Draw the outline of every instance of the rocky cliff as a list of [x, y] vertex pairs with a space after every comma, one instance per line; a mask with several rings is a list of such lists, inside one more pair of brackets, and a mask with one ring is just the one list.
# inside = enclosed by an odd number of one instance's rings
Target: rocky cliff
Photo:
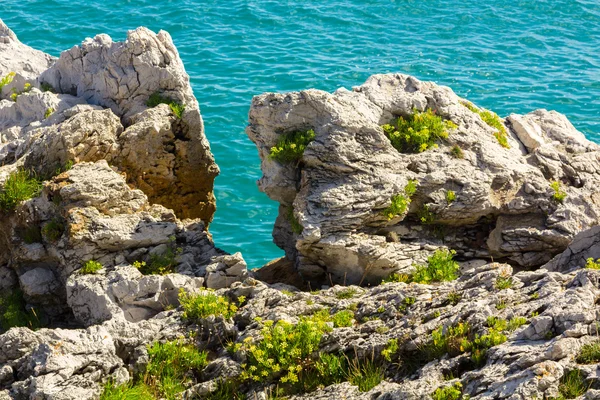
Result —
[[[253, 98], [247, 133], [258, 147], [263, 174], [258, 187], [280, 204], [280, 212], [273, 233], [274, 239], [306, 279], [318, 282], [374, 283], [393, 272], [410, 272], [415, 261], [422, 262], [437, 249], [444, 246], [455, 250], [460, 260], [499, 260], [520, 268], [539, 267], [564, 250], [576, 234], [600, 223], [600, 192], [599, 147], [575, 129], [563, 115], [540, 109], [526, 115], [511, 115], [503, 120], [459, 97], [448, 88], [403, 75], [374, 75], [365, 84], [350, 90], [341, 89], [332, 94], [316, 90], [279, 94], [269, 93]], [[381, 126], [429, 109], [442, 119], [452, 123], [447, 138], [436, 143], [434, 148], [419, 152], [400, 152], [392, 144]], [[315, 130], [315, 137], [297, 162], [279, 162], [270, 155], [282, 136], [309, 129]], [[404, 212], [389, 216], [384, 211], [412, 180], [416, 187]], [[496, 138], [502, 132], [503, 143]]]
[[[402, 75], [375, 75], [360, 87], [331, 94], [315, 90], [286, 94], [264, 94], [253, 99], [248, 133], [259, 149], [264, 174], [259, 186], [281, 206], [273, 237], [288, 255], [257, 274], [247, 271], [241, 254], [228, 255], [215, 247], [207, 228], [214, 211], [212, 183], [217, 171], [204, 134], [200, 113], [181, 62], [167, 32], [155, 34], [143, 28], [130, 32], [125, 43], [114, 43], [105, 34], [87, 40], [56, 59], [25, 46], [0, 21], [0, 87], [0, 374], [0, 400], [227, 399], [322, 399], [401, 400], [600, 398], [600, 345], [598, 300], [600, 296], [599, 147], [585, 139], [562, 115], [542, 110], [503, 119], [455, 95], [450, 89]], [[282, 281], [313, 289], [304, 292]]]

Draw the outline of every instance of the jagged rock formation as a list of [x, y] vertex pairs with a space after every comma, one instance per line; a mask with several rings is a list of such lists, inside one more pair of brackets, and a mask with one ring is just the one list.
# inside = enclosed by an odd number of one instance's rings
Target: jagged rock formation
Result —
[[[106, 35], [99, 35], [63, 53], [58, 60], [19, 43], [14, 34], [0, 21], [0, 31], [4, 33], [0, 51], [3, 59], [17, 61], [0, 64], [0, 77], [14, 71], [16, 75], [12, 83], [4, 87], [4, 99], [13, 88], [19, 93], [24, 90], [24, 81], [30, 82], [33, 88], [17, 97], [15, 102], [1, 102], [0, 107], [0, 165], [0, 179], [19, 165], [34, 168], [39, 174], [45, 174], [70, 160], [77, 162], [105, 159], [127, 172], [128, 181], [146, 193], [150, 201], [172, 209], [182, 218], [200, 218], [208, 224], [212, 219], [215, 209], [213, 182], [219, 171], [204, 133], [203, 122], [184, 67], [168, 33], [161, 31], [158, 35], [144, 28], [129, 32], [127, 41], [115, 43]], [[154, 92], [185, 107], [180, 119], [165, 103], [150, 109], [145, 105]], [[20, 57], [27, 57], [27, 63], [19, 62]]]
[[[508, 132], [508, 148], [502, 147], [494, 135], [496, 129], [486, 124], [476, 110], [472, 110], [451, 89], [403, 75], [374, 75], [352, 91], [341, 89], [332, 94], [316, 90], [279, 94], [263, 94], [253, 99], [247, 133], [258, 147], [263, 174], [258, 187], [280, 204], [280, 212], [273, 233], [274, 239], [306, 279], [317, 282], [373, 283], [394, 271], [409, 272], [414, 261], [421, 262], [437, 248], [446, 246], [457, 251], [459, 259], [504, 260], [515, 266], [530, 268], [541, 266], [566, 248], [576, 234], [600, 223], [600, 153], [598, 145], [590, 142], [559, 113], [539, 110], [524, 116], [511, 115], [503, 123]], [[393, 147], [381, 127], [399, 117], [432, 108], [440, 116], [458, 125], [437, 148], [414, 154], [402, 154]], [[269, 157], [270, 149], [275, 146], [280, 135], [314, 128], [317, 137], [307, 147], [300, 162], [283, 164]], [[418, 180], [418, 186], [407, 213], [388, 220], [382, 213], [394, 195], [401, 193], [409, 180]], [[562, 203], [553, 199], [552, 181], [558, 181], [567, 195]], [[290, 211], [302, 227], [302, 234], [293, 234], [290, 222]], [[421, 224], [419, 212], [426, 209], [429, 214], [428, 224]], [[462, 158], [454, 158], [450, 150], [456, 145], [462, 149]], [[456, 194], [454, 201], [447, 201], [446, 194], [450, 190]]]

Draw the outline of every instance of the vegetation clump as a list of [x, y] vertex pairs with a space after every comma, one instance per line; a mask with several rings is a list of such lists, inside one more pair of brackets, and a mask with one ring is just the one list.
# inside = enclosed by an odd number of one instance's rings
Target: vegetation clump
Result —
[[46, 119], [50, 117], [55, 111], [55, 109], [51, 107], [49, 108], [47, 108], [44, 114], [44, 119]]
[[301, 159], [306, 148], [316, 137], [314, 130], [312, 129], [305, 131], [299, 131], [281, 135], [278, 140], [275, 146], [271, 147], [270, 152], [270, 158], [283, 164], [288, 164], [294, 162], [296, 162]]
[[584, 364], [594, 364], [600, 362], [600, 340], [595, 341], [595, 342], [582, 346], [576, 358], [577, 363]]
[[583, 372], [577, 369], [575, 369], [565, 373], [561, 378], [559, 382], [559, 392], [561, 396], [554, 400], [573, 399], [577, 398], [585, 393], [588, 389], [590, 385], [585, 382], [585, 378]]
[[139, 382], [135, 384], [131, 383], [117, 386], [112, 382], [108, 382], [104, 387], [100, 399], [101, 400], [155, 400], [150, 387], [143, 382]]
[[494, 135], [501, 146], [506, 148], [510, 148], [508, 141], [508, 137], [506, 129], [504, 125], [501, 120], [497, 114], [491, 111], [485, 110], [481, 110], [476, 107], [471, 103], [467, 101], [462, 102], [462, 104], [471, 111], [479, 115], [484, 122], [489, 126], [496, 129]]
[[341, 299], [349, 299], [353, 297], [357, 292], [358, 291], [354, 288], [349, 287], [349, 288], [344, 289], [339, 291], [335, 294], [336, 298]]
[[348, 372], [346, 375], [348, 382], [358, 387], [359, 391], [366, 392], [378, 385], [384, 378], [384, 370], [382, 365], [377, 363], [372, 359], [367, 358], [363, 359], [355, 358], [350, 363]]
[[449, 120], [445, 121], [431, 109], [427, 109], [424, 113], [413, 109], [413, 114], [406, 118], [400, 117], [392, 124], [387, 124], [382, 126], [385, 134], [389, 139], [393, 147], [403, 153], [419, 153], [431, 148], [437, 146], [436, 141], [448, 138], [448, 129], [454, 129], [458, 126]]
[[65, 226], [64, 226], [63, 222], [57, 219], [53, 219], [44, 225], [41, 230], [42, 235], [49, 241], [54, 242], [58, 240], [63, 234], [65, 230]]
[[427, 265], [417, 265], [415, 273], [413, 275], [412, 280], [417, 283], [429, 284], [433, 282], [452, 281], [458, 277], [459, 265], [452, 257], [457, 253], [453, 250], [439, 249], [427, 259]]
[[550, 185], [554, 192], [552, 196], [553, 200], [557, 202], [561, 203], [566, 199], [567, 195], [565, 191], [561, 189], [561, 183], [558, 181], [552, 181]]
[[82, 274], [95, 274], [100, 271], [103, 267], [104, 266], [100, 263], [96, 261], [92, 260], [87, 260], [79, 271]]
[[430, 210], [430, 206], [428, 204], [424, 204], [421, 209], [418, 210], [417, 215], [421, 224], [428, 225], [432, 225], [435, 221], [435, 214]]
[[461, 147], [460, 146], [455, 144], [455, 145], [452, 146], [451, 151], [451, 155], [455, 158], [459, 159], [463, 159], [464, 157], [464, 153]]
[[179, 119], [181, 119], [186, 106], [168, 97], [164, 96], [163, 97], [160, 93], [156, 92], [149, 97], [145, 105], [151, 108], [158, 106], [160, 104], [167, 104], [170, 108], [173, 114]]
[[352, 322], [354, 319], [354, 314], [352, 311], [348, 310], [343, 310], [334, 314], [331, 318], [334, 324], [334, 327], [337, 328], [344, 327], [348, 327], [352, 326]]
[[297, 384], [309, 370], [308, 369], [314, 362], [311, 357], [318, 349], [319, 344], [324, 333], [331, 331], [330, 326], [324, 321], [322, 316], [318, 316], [302, 317], [296, 325], [282, 320], [275, 323], [271, 321], [265, 321], [261, 333], [261, 339], [255, 343], [250, 336], [239, 347], [247, 354], [247, 362], [242, 365], [242, 379], [261, 382], [266, 379], [277, 380], [283, 383]]
[[16, 73], [14, 72], [10, 72], [5, 76], [1, 78], [0, 79], [0, 93], [4, 87], [5, 86], [11, 83], [16, 75]]
[[406, 211], [411, 202], [411, 198], [416, 192], [418, 181], [416, 180], [409, 180], [404, 188], [403, 192], [392, 196], [390, 206], [389, 206], [381, 212], [390, 220], [398, 215], [403, 215]]
[[[212, 289], [203, 289], [197, 294], [190, 294], [181, 288], [179, 295], [179, 300], [183, 309], [183, 318], [187, 320], [197, 322], [212, 315], [221, 316], [227, 318], [231, 318], [237, 312], [238, 307], [223, 296], [216, 295]], [[240, 304], [243, 300], [243, 299], [240, 300]]]
[[290, 207], [286, 215], [291, 227], [293, 233], [300, 235], [303, 231], [303, 227], [295, 216], [293, 207]]
[[207, 364], [208, 354], [204, 351], [200, 351], [190, 344], [184, 343], [182, 339], [169, 342], [163, 343], [155, 343], [148, 347], [148, 353], [150, 360], [146, 369], [146, 373], [144, 381], [149, 386], [154, 389], [156, 394], [169, 400], [174, 400], [178, 398], [178, 395], [186, 389], [186, 383], [190, 381], [190, 372], [200, 373]]
[[148, 262], [142, 261], [143, 262], [138, 261], [133, 264], [133, 266], [139, 269], [142, 274], [147, 275], [164, 275], [175, 272], [175, 268], [177, 267], [177, 258], [183, 249], [176, 247], [175, 238], [176, 237], [172, 236], [169, 239], [166, 250], [160, 254], [151, 254]]
[[37, 313], [34, 308], [26, 308], [26, 304], [21, 291], [17, 289], [0, 295], [0, 327], [5, 331], [14, 327], [27, 327], [34, 330], [39, 328], [41, 326]]
[[450, 204], [456, 200], [456, 195], [454, 191], [450, 190], [449, 189], [446, 193], [446, 200], [448, 204]]
[[392, 357], [398, 352], [399, 348], [398, 339], [394, 338], [395, 339], [391, 339], [387, 342], [386, 347], [382, 350], [381, 354], [388, 362], [392, 362]]
[[437, 388], [431, 395], [433, 400], [460, 400], [462, 397], [462, 386], [459, 381], [453, 385]]
[[410, 275], [407, 274], [393, 273], [392, 274], [382, 280], [382, 284], [389, 283], [410, 283], [411, 279], [412, 279]]
[[442, 326], [432, 332], [430, 341], [424, 348], [424, 352], [427, 360], [430, 361], [439, 358], [445, 354], [448, 354], [453, 357], [463, 353], [471, 353], [471, 360], [476, 367], [480, 367], [485, 363], [486, 359], [487, 350], [492, 347], [496, 346], [505, 342], [507, 338], [502, 332], [506, 329], [507, 325], [505, 320], [492, 320], [488, 319], [488, 332], [482, 335], [474, 333], [468, 322], [461, 322], [454, 326], [448, 327], [445, 333]]
[[593, 260], [595, 259], [591, 258], [588, 258], [586, 261], [585, 269], [591, 269], [600, 270], [600, 259]]
[[495, 286], [498, 290], [502, 290], [512, 288], [514, 284], [512, 277], [508, 275], [499, 275], [496, 279], [495, 284]]
[[21, 202], [32, 198], [38, 196], [42, 188], [41, 182], [31, 172], [24, 170], [19, 170], [10, 174], [3, 187], [0, 191], [0, 211], [9, 212], [15, 209]]

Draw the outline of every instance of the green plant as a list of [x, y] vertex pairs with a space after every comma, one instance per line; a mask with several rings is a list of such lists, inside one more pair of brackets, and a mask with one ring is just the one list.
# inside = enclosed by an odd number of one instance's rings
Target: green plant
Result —
[[502, 310], [506, 308], [507, 305], [505, 300], [500, 300], [496, 305], [496, 309], [498, 310]]
[[491, 316], [486, 319], [486, 325], [491, 328], [500, 331], [506, 330], [508, 326], [508, 322], [506, 320], [493, 316]]
[[416, 110], [408, 118], [400, 117], [392, 124], [383, 125], [382, 128], [394, 148], [403, 153], [419, 153], [436, 146], [436, 141], [440, 139], [446, 139], [448, 136], [448, 130], [458, 127], [451, 121], [445, 121], [433, 111], [429, 108], [424, 112], [420, 112]]
[[11, 83], [16, 75], [16, 73], [14, 72], [10, 72], [5, 76], [0, 79], [0, 93], [4, 87], [5, 86]]
[[390, 331], [390, 328], [382, 325], [383, 326], [380, 326], [376, 327], [376, 332], [380, 334], [384, 334]]
[[377, 363], [373, 359], [363, 358], [365, 359], [354, 358], [349, 364], [348, 371], [346, 375], [348, 382], [358, 387], [359, 391], [366, 392], [378, 385], [384, 378], [384, 370], [383, 366]]
[[262, 382], [268, 379], [278, 380], [283, 383], [296, 384], [303, 376], [303, 372], [307, 373], [310, 366], [314, 366], [314, 361], [311, 356], [318, 348], [323, 334], [332, 330], [321, 314], [308, 317], [301, 317], [296, 325], [283, 320], [277, 322], [265, 321], [261, 332], [261, 338], [255, 343], [250, 336], [241, 344], [241, 349], [246, 353], [247, 359], [246, 363], [242, 364], [243, 371], [241, 375], [242, 379]]
[[471, 111], [479, 115], [484, 122], [489, 126], [496, 129], [496, 131], [494, 134], [500, 145], [506, 148], [510, 148], [507, 135], [506, 129], [504, 125], [498, 115], [491, 111], [485, 110], [481, 110], [476, 107], [471, 103], [467, 101], [463, 101], [462, 104]]
[[508, 325], [507, 330], [510, 332], [514, 331], [523, 325], [527, 323], [527, 319], [524, 317], [513, 317], [508, 323]]
[[246, 399], [242, 392], [239, 391], [239, 384], [235, 380], [231, 379], [219, 379], [216, 385], [216, 389], [211, 392], [203, 397], [204, 400], [239, 400]]
[[148, 263], [144, 262], [134, 263], [134, 266], [139, 269], [142, 274], [147, 275], [165, 275], [174, 272], [177, 265], [177, 259], [181, 252], [181, 249], [176, 247], [175, 238], [176, 237], [172, 236], [169, 239], [166, 250], [160, 254], [151, 254]]
[[43, 92], [47, 92], [56, 93], [56, 91], [52, 85], [46, 82], [42, 82], [40, 85], [40, 87]]
[[449, 204], [455, 201], [456, 199], [456, 195], [454, 191], [450, 190], [449, 189], [446, 193], [446, 200], [448, 204]]
[[577, 363], [584, 364], [594, 364], [600, 362], [600, 340], [596, 340], [595, 342], [582, 346], [577, 355], [576, 359]]
[[409, 206], [411, 201], [411, 197], [416, 193], [416, 189], [418, 184], [418, 180], [409, 180], [404, 188], [403, 193], [397, 194], [392, 196], [390, 205], [382, 211], [382, 214], [386, 216], [389, 220], [393, 218], [397, 215], [401, 215], [405, 213]]
[[189, 294], [182, 288], [179, 293], [179, 300], [184, 312], [182, 316], [185, 319], [197, 322], [212, 315], [219, 315], [230, 319], [237, 311], [238, 307], [222, 296], [217, 295], [210, 289], [203, 289], [197, 294]]
[[37, 180], [33, 173], [25, 170], [19, 170], [10, 174], [3, 187], [0, 191], [0, 211], [9, 212], [15, 209], [21, 202], [29, 199], [38, 196], [41, 191], [42, 186], [41, 182]]
[[349, 299], [353, 297], [357, 293], [357, 289], [349, 287], [339, 291], [335, 294], [336, 298], [341, 299]]
[[282, 290], [281, 289], [281, 293], [285, 295], [285, 296], [292, 297], [294, 296], [294, 293], [288, 290], [284, 290], [286, 289]]
[[270, 152], [270, 158], [283, 164], [295, 162], [301, 159], [306, 148], [316, 137], [315, 131], [311, 129], [306, 131], [298, 131], [280, 135], [275, 146], [271, 147]]
[[95, 274], [103, 268], [102, 264], [96, 261], [92, 260], [87, 260], [79, 271], [82, 274]]
[[27, 244], [40, 243], [42, 242], [42, 234], [40, 229], [39, 226], [35, 225], [33, 226], [28, 226], [22, 233], [22, 237], [23, 241]]
[[454, 250], [438, 249], [428, 258], [426, 266], [421, 265], [417, 265], [415, 273], [413, 275], [413, 281], [418, 283], [429, 284], [433, 282], [451, 281], [458, 277], [458, 272], [460, 267], [458, 263], [453, 260], [453, 256], [457, 253]]
[[41, 326], [36, 310], [33, 308], [26, 309], [26, 305], [22, 291], [17, 289], [0, 295], [0, 327], [5, 331], [13, 327], [27, 327], [34, 330], [39, 328]]
[[149, 97], [145, 105], [151, 108], [158, 106], [160, 104], [167, 104], [170, 108], [173, 114], [179, 119], [181, 119], [186, 106], [180, 103], [179, 103], [172, 99], [168, 97], [162, 96], [160, 93], [156, 92]]
[[567, 193], [563, 190], [561, 188], [561, 183], [558, 181], [552, 181], [550, 185], [554, 192], [552, 196], [553, 200], [562, 203], [567, 196]]
[[464, 153], [461, 147], [460, 146], [455, 144], [456, 145], [453, 145], [450, 152], [453, 157], [459, 159], [463, 159], [464, 157]]
[[118, 386], [115, 386], [114, 383], [109, 381], [104, 387], [100, 399], [101, 400], [156, 400], [150, 388], [145, 383], [141, 382], [134, 384], [130, 382], [130, 383]]
[[511, 276], [503, 275], [499, 275], [496, 279], [495, 283], [495, 287], [499, 290], [502, 290], [512, 288], [514, 283]]
[[561, 378], [559, 382], [559, 393], [566, 399], [574, 399], [578, 397], [583, 395], [588, 389], [590, 385], [585, 382], [585, 378], [581, 370], [575, 369], [565, 373]]
[[334, 314], [331, 318], [334, 324], [335, 329], [336, 328], [343, 327], [348, 327], [352, 326], [352, 322], [354, 318], [354, 314], [352, 311], [348, 310], [342, 310]]
[[157, 342], [148, 347], [149, 362], [146, 369], [145, 383], [152, 387], [155, 387], [161, 396], [169, 400], [174, 400], [179, 397], [176, 395], [182, 392], [186, 389], [185, 383], [189, 380], [190, 372], [194, 372], [199, 373], [207, 364], [208, 354], [204, 351], [200, 351], [190, 344], [184, 343], [182, 339], [168, 342], [162, 343]]
[[392, 274], [382, 280], [381, 284], [390, 283], [409, 283], [411, 280], [411, 276], [407, 274], [392, 273]]
[[457, 305], [460, 301], [462, 297], [462, 295], [458, 292], [454, 291], [449, 293], [447, 298], [451, 305]]
[[18, 91], [17, 89], [13, 87], [12, 90], [11, 96], [10, 97], [12, 101], [16, 101], [18, 96], [24, 93], [27, 93], [31, 91], [32, 87], [30, 83], [25, 83], [22, 91]]
[[303, 227], [295, 216], [293, 207], [289, 207], [286, 215], [291, 227], [292, 232], [298, 235], [300, 235], [303, 231]]
[[44, 119], [46, 119], [50, 117], [55, 111], [55, 109], [51, 107], [49, 108], [47, 108], [44, 115]]
[[587, 269], [591, 269], [600, 270], [600, 259], [595, 260], [595, 262], [593, 258], [589, 258], [586, 260], [586, 264], [585, 268]]
[[417, 215], [421, 224], [426, 224], [424, 225], [433, 224], [435, 221], [435, 215], [434, 213], [430, 211], [430, 206], [427, 204], [425, 204], [421, 207], [422, 208], [418, 210]]
[[460, 400], [462, 397], [462, 386], [460, 382], [457, 382], [450, 386], [441, 387], [435, 390], [431, 395], [433, 400]]
[[392, 357], [399, 351], [398, 339], [389, 339], [388, 341], [385, 348], [381, 351], [381, 355], [389, 362], [391, 362], [392, 361]]
[[531, 296], [530, 294], [530, 298], [531, 300], [535, 300], [539, 298], [539, 292], [537, 292], [533, 293]]
[[42, 228], [41, 232], [44, 237], [49, 241], [54, 242], [58, 240], [63, 234], [65, 230], [65, 227], [62, 221], [57, 219], [53, 219], [45, 224]]

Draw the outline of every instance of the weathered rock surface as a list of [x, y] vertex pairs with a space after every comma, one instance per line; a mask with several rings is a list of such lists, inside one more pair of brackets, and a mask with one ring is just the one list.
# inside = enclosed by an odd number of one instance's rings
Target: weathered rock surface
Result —
[[[0, 31], [5, 32], [0, 48], [3, 59], [12, 60], [0, 65], [0, 78], [13, 71], [17, 74], [13, 82], [4, 89], [4, 99], [14, 87], [19, 94], [15, 101], [0, 101], [0, 166], [0, 183], [17, 167], [33, 168], [38, 174], [46, 175], [69, 161], [77, 162], [107, 160], [127, 173], [128, 181], [146, 193], [151, 202], [173, 209], [178, 216], [184, 218], [200, 218], [207, 224], [211, 222], [215, 209], [213, 182], [219, 172], [205, 135], [200, 111], [181, 60], [168, 33], [162, 31], [156, 34], [144, 28], [129, 32], [126, 42], [114, 42], [106, 35], [99, 35], [63, 53], [58, 60], [22, 45], [0, 20]], [[146, 104], [151, 95], [157, 93], [185, 107], [180, 119], [165, 103], [149, 109]], [[24, 92], [24, 78], [33, 83], [32, 89]], [[38, 89], [50, 87], [55, 93]], [[23, 66], [19, 56], [29, 61]]]
[[[305, 279], [320, 282], [374, 282], [393, 271], [410, 271], [414, 262], [421, 262], [437, 248], [443, 245], [456, 250], [460, 259], [493, 259], [528, 268], [540, 266], [565, 249], [577, 233], [600, 223], [600, 153], [598, 145], [590, 142], [559, 113], [539, 110], [524, 116], [511, 115], [505, 122], [510, 148], [501, 147], [494, 135], [496, 129], [488, 126], [476, 112], [471, 111], [451, 89], [403, 75], [374, 75], [363, 85], [352, 90], [340, 89], [332, 94], [316, 90], [279, 94], [269, 93], [253, 98], [247, 135], [257, 144], [264, 176], [259, 181], [259, 188], [280, 204], [280, 213], [273, 232], [275, 243], [284, 249]], [[402, 154], [393, 147], [381, 127], [399, 117], [429, 108], [459, 126], [437, 148], [414, 154]], [[316, 138], [307, 148], [299, 163], [281, 164], [268, 156], [281, 134], [314, 128]], [[389, 220], [381, 213], [393, 196], [401, 192], [409, 180], [418, 180], [418, 186], [407, 213]], [[552, 181], [558, 181], [567, 195], [562, 203], [553, 199]], [[290, 208], [303, 229], [301, 235], [292, 232], [288, 216]], [[427, 206], [434, 223], [421, 224], [419, 212]], [[450, 150], [455, 144], [462, 148], [464, 158], [453, 158]], [[456, 201], [446, 201], [447, 190], [455, 191]]]
[[[122, 177], [103, 160], [96, 163], [80, 163], [47, 183], [39, 197], [24, 202], [15, 213], [0, 220], [3, 233], [0, 237], [3, 259], [9, 260], [27, 300], [42, 307], [49, 316], [63, 314], [67, 305], [83, 325], [95, 324], [114, 318], [137, 322], [149, 318], [168, 306], [177, 304], [177, 292], [180, 287], [193, 288], [207, 286], [211, 288], [222, 288], [247, 277], [246, 265], [240, 254], [229, 256], [215, 247], [201, 220], [178, 220], [171, 210], [158, 205], [150, 205], [146, 196], [142, 191], [130, 188]], [[185, 275], [144, 276], [136, 269], [128, 266], [135, 262], [151, 264], [156, 257], [166, 257], [176, 271]], [[112, 272], [96, 276], [82, 276], [76, 273], [88, 259], [96, 261]], [[47, 234], [49, 226], [59, 231], [56, 235]], [[27, 235], [34, 236], [28, 242], [23, 239]]]

